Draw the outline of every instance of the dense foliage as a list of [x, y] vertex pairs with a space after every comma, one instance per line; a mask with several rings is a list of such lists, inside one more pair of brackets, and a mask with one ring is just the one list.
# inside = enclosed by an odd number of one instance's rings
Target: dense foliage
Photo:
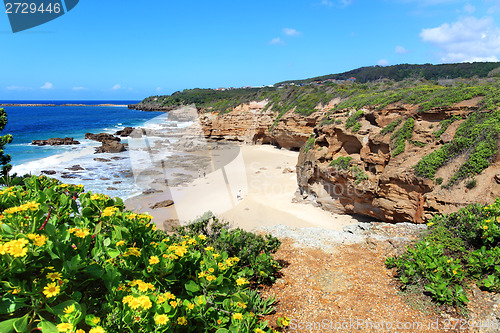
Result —
[[54, 179], [33, 176], [25, 180], [23, 186], [5, 187], [0, 192], [0, 327], [1, 333], [29, 332], [38, 327], [43, 333], [62, 332], [88, 333], [121, 332], [270, 332], [266, 322], [261, 321], [261, 316], [270, 313], [274, 299], [262, 299], [257, 292], [248, 289], [250, 285], [273, 278], [279, 267], [270, 255], [279, 247], [279, 240], [269, 236], [264, 238], [239, 230], [228, 230], [214, 218], [200, 221], [194, 226], [180, 229], [178, 233], [170, 235], [156, 229], [149, 215], [125, 211], [121, 200], [83, 191], [83, 186], [63, 184]]
[[298, 80], [284, 81], [276, 85], [291, 83], [300, 84], [318, 81], [323, 81], [328, 79], [345, 80], [355, 76], [357, 82], [363, 83], [383, 79], [388, 79], [396, 81], [401, 81], [407, 79], [415, 79], [422, 78], [428, 80], [466, 78], [478, 77], [483, 78], [497, 73], [491, 72], [500, 67], [500, 62], [477, 62], [473, 63], [441, 64], [437, 65], [427, 64], [422, 65], [404, 64], [389, 66], [373, 66], [363, 67], [342, 73], [326, 75], [303, 80]]
[[500, 291], [500, 198], [494, 204], [484, 206], [477, 204], [470, 205], [456, 213], [435, 216], [429, 224], [429, 231], [422, 240], [407, 249], [406, 253], [398, 257], [387, 258], [386, 265], [390, 268], [397, 267], [397, 277], [405, 289], [411, 286], [421, 287], [437, 302], [453, 305], [460, 305], [468, 302], [466, 291], [468, 281], [473, 281], [486, 290], [495, 291]]
[[410, 140], [412, 136], [415, 120], [410, 117], [405, 122], [402, 127], [395, 132], [391, 135], [393, 154], [394, 157], [404, 152], [406, 145], [406, 141]]
[[[12, 167], [9, 163], [11, 159], [10, 155], [4, 153], [4, 148], [6, 144], [11, 143], [13, 139], [12, 135], [8, 134], [6, 135], [0, 136], [0, 176], [5, 178]], [[0, 107], [0, 133], [4, 129], [7, 123], [7, 115], [4, 109]]]
[[476, 175], [489, 166], [498, 152], [498, 137], [500, 133], [500, 110], [478, 113], [471, 113], [467, 119], [458, 127], [454, 139], [450, 142], [445, 144], [420, 160], [415, 169], [416, 175], [433, 179], [438, 169], [456, 157], [463, 154], [466, 158], [466, 162], [462, 164], [448, 182], [449, 187], [461, 179]]

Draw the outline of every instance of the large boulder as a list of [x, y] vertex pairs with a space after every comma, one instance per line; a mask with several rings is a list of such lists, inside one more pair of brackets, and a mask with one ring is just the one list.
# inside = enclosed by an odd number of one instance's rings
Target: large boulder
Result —
[[80, 142], [75, 140], [71, 137], [66, 137], [64, 138], [51, 138], [47, 140], [34, 140], [32, 141], [32, 145], [44, 146], [47, 145], [73, 145], [80, 144]]
[[117, 153], [121, 152], [126, 151], [126, 149], [125, 145], [119, 142], [109, 140], [111, 141], [104, 141], [100, 147], [97, 147], [95, 153]]
[[106, 141], [114, 141], [119, 142], [122, 140], [119, 138], [114, 136], [114, 135], [106, 133], [92, 134], [94, 133], [86, 133], [85, 135], [85, 139], [87, 139], [100, 142], [102, 143]]
[[126, 127], [122, 130], [120, 130], [115, 133], [115, 135], [121, 136], [123, 137], [127, 137], [131, 135], [134, 130], [134, 128], [130, 127]]

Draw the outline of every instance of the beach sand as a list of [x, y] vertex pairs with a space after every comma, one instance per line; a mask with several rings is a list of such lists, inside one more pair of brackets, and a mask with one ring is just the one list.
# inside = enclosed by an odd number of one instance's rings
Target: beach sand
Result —
[[[239, 154], [235, 155], [234, 148], [229, 154], [232, 160], [228, 161], [227, 150], [222, 149], [214, 150], [209, 153], [212, 161], [206, 170], [202, 170], [201, 177], [195, 177], [194, 181], [183, 185], [172, 187], [165, 187], [162, 192], [134, 197], [125, 202], [127, 209], [142, 213], [149, 212], [159, 228], [168, 229], [178, 218], [183, 224], [200, 216], [209, 210], [232, 226], [251, 231], [264, 226], [285, 225], [292, 227], [315, 227], [341, 231], [344, 226], [359, 222], [353, 216], [333, 214], [311, 204], [293, 202], [297, 189], [295, 168], [299, 153], [266, 145], [242, 145], [237, 147]], [[154, 204], [171, 199], [176, 203], [168, 208], [151, 208]]]

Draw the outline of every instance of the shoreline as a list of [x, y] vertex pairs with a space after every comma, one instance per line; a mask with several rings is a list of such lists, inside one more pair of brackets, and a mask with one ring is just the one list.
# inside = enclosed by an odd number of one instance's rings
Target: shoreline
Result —
[[69, 103], [65, 104], [41, 104], [19, 103], [11, 103], [13, 104], [5, 103], [7, 104], [0, 103], [0, 107], [74, 107], [76, 106], [81, 107], [79, 106], [88, 107], [126, 107], [129, 105], [125, 104], [106, 104], [108, 103], [100, 104], [73, 104]]
[[[230, 227], [238, 227], [248, 231], [257, 231], [262, 228], [283, 225], [293, 228], [319, 228], [338, 231], [342, 231], [345, 226], [359, 223], [365, 220], [349, 215], [341, 215], [328, 212], [311, 204], [299, 202], [296, 198], [297, 184], [295, 170], [298, 156], [298, 152], [281, 149], [268, 145], [238, 145], [240, 154], [224, 166], [225, 171], [215, 170], [204, 177], [195, 177], [193, 181], [175, 186], [167, 186], [163, 191], [129, 198], [125, 202], [126, 208], [136, 212], [151, 214], [158, 228], [168, 230], [173, 226], [182, 225], [199, 217], [211, 210], [218, 218], [230, 223]], [[217, 149], [213, 151], [212, 163], [216, 164], [225, 159], [226, 150]], [[156, 204], [166, 202], [173, 199], [173, 206], [151, 209]]]

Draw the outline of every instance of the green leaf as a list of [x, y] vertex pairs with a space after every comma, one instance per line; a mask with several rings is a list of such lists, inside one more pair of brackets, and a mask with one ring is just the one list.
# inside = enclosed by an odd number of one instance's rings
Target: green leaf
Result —
[[43, 333], [59, 333], [59, 332], [56, 326], [50, 322], [42, 318], [41, 319], [41, 328]]
[[111, 243], [111, 242], [110, 238], [106, 238], [103, 242], [103, 244], [105, 247], [109, 247]]
[[200, 289], [199, 285], [194, 281], [192, 280], [185, 284], [186, 291], [187, 290], [190, 294], [198, 292]]
[[89, 266], [88, 266], [83, 269], [84, 272], [96, 278], [100, 278], [102, 277], [104, 273], [104, 269], [100, 266], [96, 264], [94, 264]]
[[[17, 297], [13, 295], [8, 295], [3, 297], [0, 301], [0, 314], [7, 314], [15, 312], [17, 310], [26, 306], [25, 302], [27, 300]], [[2, 333], [3, 331], [0, 330]]]
[[14, 323], [14, 327], [17, 332], [26, 332], [28, 327], [28, 320], [30, 313], [27, 313], [26, 315], [22, 317], [17, 319]]
[[83, 208], [81, 212], [82, 216], [86, 217], [90, 217], [94, 215], [94, 211], [93, 209], [89, 207], [84, 207], [86, 208]]
[[0, 323], [0, 332], [5, 333], [10, 333], [14, 332], [15, 328], [14, 327], [14, 323], [19, 319], [17, 318], [13, 318], [15, 319], [11, 319], [1, 322]]
[[229, 333], [230, 331], [224, 328], [221, 328], [217, 330], [216, 333]]

